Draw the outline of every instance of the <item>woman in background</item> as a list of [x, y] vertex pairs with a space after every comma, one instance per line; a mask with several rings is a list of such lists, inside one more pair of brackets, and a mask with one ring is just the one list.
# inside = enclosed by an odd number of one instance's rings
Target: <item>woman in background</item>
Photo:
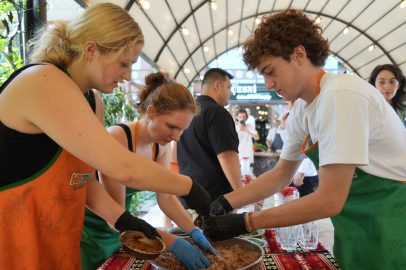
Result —
[[[141, 116], [140, 120], [112, 126], [108, 130], [117, 141], [126, 148], [169, 169], [172, 153], [170, 141], [178, 141], [183, 132], [189, 125], [193, 117], [198, 114], [198, 108], [195, 100], [188, 89], [181, 84], [169, 83], [161, 72], [149, 74], [145, 79], [146, 85], [139, 93], [139, 103], [135, 104], [138, 112]], [[119, 233], [111, 229], [105, 221], [87, 209], [81, 243], [82, 269], [95, 270], [120, 247]], [[214, 250], [203, 235], [201, 230], [197, 229], [179, 201], [175, 196], [163, 193], [157, 193], [157, 199], [159, 206], [165, 214], [177, 223], [193, 240], [201, 248]], [[185, 240], [167, 232], [158, 230], [169, 251], [173, 252], [178, 259], [190, 269], [194, 269], [198, 266], [203, 269], [209, 267], [210, 263], [200, 251]], [[100, 173], [100, 181], [111, 197], [127, 210], [129, 210], [132, 195], [140, 191], [136, 189], [126, 187], [112, 178]]]
[[398, 66], [391, 64], [385, 64], [383, 65], [379, 65], [375, 67], [371, 74], [369, 79], [369, 83], [376, 87], [380, 91], [387, 101], [393, 108], [398, 114], [402, 121], [406, 121], [406, 80], [401, 70]]

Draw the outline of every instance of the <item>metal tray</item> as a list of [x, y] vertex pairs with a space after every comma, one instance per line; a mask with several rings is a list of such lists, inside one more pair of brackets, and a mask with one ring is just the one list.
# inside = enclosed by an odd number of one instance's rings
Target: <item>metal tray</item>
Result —
[[[236, 269], [234, 270], [255, 270], [260, 269], [261, 265], [260, 265], [264, 255], [264, 251], [262, 247], [257, 244], [245, 239], [239, 238], [232, 238], [232, 239], [216, 242], [215, 243], [219, 245], [225, 246], [229, 246], [238, 245], [244, 250], [257, 252], [261, 254], [259, 258], [253, 263], [249, 265], [242, 268]], [[153, 270], [171, 270], [159, 266], [155, 264], [153, 260], [150, 260], [151, 265]], [[183, 238], [188, 241], [192, 244], [194, 244], [193, 240], [188, 237]]]

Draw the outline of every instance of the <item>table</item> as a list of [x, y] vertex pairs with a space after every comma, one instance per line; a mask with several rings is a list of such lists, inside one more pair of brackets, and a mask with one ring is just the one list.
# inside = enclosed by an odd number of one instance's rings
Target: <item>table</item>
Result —
[[[268, 242], [268, 246], [264, 249], [265, 255], [262, 261], [260, 270], [266, 270], [270, 269], [275, 270], [318, 269], [316, 270], [341, 270], [333, 255], [328, 251], [320, 241], [316, 250], [310, 251], [301, 247], [299, 242], [295, 251], [290, 251], [282, 250], [279, 243], [276, 242], [275, 237], [275, 231], [269, 228], [261, 238]], [[130, 257], [121, 250], [119, 250], [97, 269], [99, 270], [152, 270], [152, 266], [148, 261], [137, 259]]]

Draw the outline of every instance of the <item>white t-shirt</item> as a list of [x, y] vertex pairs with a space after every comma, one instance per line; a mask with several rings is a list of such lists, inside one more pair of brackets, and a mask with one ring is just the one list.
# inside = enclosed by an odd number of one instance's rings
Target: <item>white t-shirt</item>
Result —
[[254, 117], [251, 115], [249, 115], [247, 121], [246, 119], [246, 123], [252, 125], [254, 128], [255, 130], [256, 122], [255, 117]]
[[[284, 144], [281, 157], [288, 160], [300, 160], [306, 157], [301, 151], [301, 147], [310, 129], [310, 135], [313, 142], [319, 141], [319, 165], [340, 163], [347, 164], [357, 164], [358, 168], [372, 175], [399, 181], [406, 181], [406, 131], [393, 108], [389, 105], [377, 89], [355, 75], [339, 75], [327, 73], [322, 77], [320, 84], [321, 91], [319, 96], [315, 98], [313, 102], [306, 107], [306, 102], [299, 99], [296, 103], [287, 121], [287, 128], [288, 136]], [[305, 121], [308, 117], [308, 127]]]
[[[305, 158], [302, 162], [299, 168], [298, 168], [297, 172], [303, 173], [305, 177], [316, 176], [317, 174], [318, 176], [317, 171], [313, 163], [309, 158]], [[281, 124], [276, 131], [280, 134], [282, 141], [284, 141], [286, 140], [288, 135], [287, 134], [286, 129], [283, 130]]]
[[278, 133], [279, 133], [279, 129], [276, 127], [272, 127], [269, 131], [269, 132], [266, 138], [268, 140], [272, 143], [274, 140], [277, 132]]
[[[237, 131], [238, 136], [239, 140], [239, 147], [238, 145], [239, 157], [240, 161], [241, 161], [243, 157], [249, 157], [249, 161], [250, 163], [254, 163], [253, 150], [252, 136], [246, 132], [244, 131]], [[247, 130], [251, 133], [256, 134], [256, 131], [252, 125], [248, 124], [246, 124]], [[236, 128], [238, 127], [236, 124]]]

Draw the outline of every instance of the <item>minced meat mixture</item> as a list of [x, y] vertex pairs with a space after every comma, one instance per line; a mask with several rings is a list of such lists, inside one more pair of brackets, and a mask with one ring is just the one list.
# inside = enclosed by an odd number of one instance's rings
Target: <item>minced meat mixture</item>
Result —
[[[256, 252], [252, 252], [246, 251], [242, 249], [237, 245], [229, 247], [212, 244], [213, 248], [217, 250], [217, 254], [221, 254], [222, 258], [213, 255], [205, 251], [202, 251], [205, 256], [209, 259], [211, 265], [207, 270], [233, 270], [242, 268], [249, 265], [254, 262], [260, 257], [260, 253]], [[166, 251], [157, 258], [153, 260], [157, 265], [166, 269], [175, 270], [188, 270], [176, 257], [173, 253]]]

